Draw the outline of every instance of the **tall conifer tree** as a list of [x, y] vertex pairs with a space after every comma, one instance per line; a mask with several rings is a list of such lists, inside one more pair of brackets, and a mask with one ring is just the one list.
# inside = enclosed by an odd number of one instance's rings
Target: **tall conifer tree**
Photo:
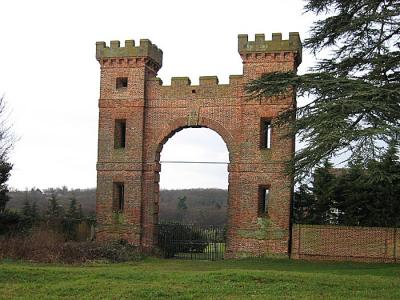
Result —
[[382, 152], [382, 140], [387, 143], [400, 137], [400, 0], [308, 0], [304, 9], [322, 18], [314, 23], [309, 36], [304, 43], [305, 48], [316, 54], [324, 50], [329, 50], [327, 57], [319, 60], [317, 64], [309, 73], [302, 75], [291, 73], [268, 73], [247, 85], [247, 91], [251, 97], [261, 97], [286, 93], [288, 88], [295, 88], [299, 96], [309, 96], [310, 103], [283, 114], [274, 126], [296, 119], [292, 126], [292, 133], [298, 135], [299, 140], [306, 143], [306, 147], [298, 151], [294, 158], [292, 167], [296, 174], [308, 173], [316, 166], [322, 164], [323, 160], [343, 152], [350, 153], [350, 159], [361, 156], [365, 162], [376, 159]]

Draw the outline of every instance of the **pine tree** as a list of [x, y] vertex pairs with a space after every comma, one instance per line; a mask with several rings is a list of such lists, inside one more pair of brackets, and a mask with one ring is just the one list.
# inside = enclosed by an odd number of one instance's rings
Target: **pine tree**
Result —
[[81, 219], [81, 208], [79, 205], [79, 210], [77, 206], [77, 201], [75, 196], [70, 197], [70, 204], [62, 223], [63, 227], [63, 231], [66, 235], [68, 239], [75, 240], [76, 240], [78, 232], [78, 230], [77, 225], [80, 223]]
[[177, 209], [177, 217], [178, 221], [183, 221], [185, 217], [187, 209], [188, 208], [186, 203], [187, 197], [185, 196], [178, 198]]
[[295, 192], [294, 211], [294, 221], [298, 223], [315, 224], [325, 224], [332, 223], [349, 226], [363, 226], [396, 227], [400, 226], [400, 163], [396, 149], [396, 145], [393, 141], [382, 156], [376, 160], [371, 160], [367, 164], [360, 158], [350, 163], [348, 168], [334, 176], [330, 164], [325, 163], [324, 167], [315, 169], [311, 186], [303, 185]]
[[314, 194], [310, 190], [310, 188], [305, 184], [301, 184], [295, 194], [293, 204], [293, 221], [298, 224], [311, 224], [315, 218], [314, 215], [313, 208], [315, 202], [315, 198]]
[[327, 224], [336, 223], [336, 216], [334, 212], [333, 212], [335, 196], [336, 177], [332, 173], [332, 164], [326, 159], [322, 167], [316, 169], [313, 179], [312, 186], [311, 190], [315, 198], [314, 204], [310, 213], [311, 213], [309, 219], [312, 224]]
[[9, 200], [8, 191], [9, 193], [7, 182], [10, 176], [10, 173], [13, 167], [13, 166], [8, 160], [8, 156], [13, 147], [15, 140], [12, 130], [11, 126], [8, 124], [6, 106], [4, 98], [0, 96], [0, 213], [3, 213], [5, 211], [6, 205]]
[[396, 145], [393, 141], [389, 146], [387, 150], [379, 161], [373, 161], [368, 164], [368, 179], [366, 183], [369, 187], [373, 196], [374, 208], [375, 208], [374, 217], [376, 224], [375, 226], [400, 226], [400, 163], [397, 154]]
[[[0, 156], [0, 213], [4, 212], [5, 210], [6, 205], [10, 198], [9, 199], [8, 192], [8, 187], [6, 183], [10, 177], [10, 173], [12, 169], [12, 164], [6, 161], [7, 158], [3, 156], [4, 157]], [[0, 133], [0, 140], [1, 138], [1, 131]]]
[[36, 201], [31, 205], [31, 217], [34, 222], [38, 220], [39, 218], [39, 213]]
[[27, 218], [31, 218], [32, 212], [32, 208], [30, 203], [28, 199], [25, 199], [22, 210], [22, 215]]
[[187, 209], [186, 200], [187, 200], [186, 196], [182, 196], [184, 197], [180, 197], [178, 198], [177, 209], [180, 210], [185, 210]]
[[48, 207], [47, 211], [46, 215], [47, 213], [48, 218], [53, 219], [57, 219], [62, 217], [63, 215], [63, 210], [62, 206], [58, 203], [58, 200], [55, 193], [52, 193], [50, 198], [49, 199]]
[[371, 199], [370, 192], [366, 183], [367, 169], [359, 159], [350, 164], [345, 174], [343, 174], [337, 178], [337, 183], [335, 189], [335, 201], [334, 205], [338, 212], [337, 223], [341, 225], [354, 226], [363, 225], [363, 215], [368, 217], [367, 207], [371, 207], [369, 203]]
[[77, 201], [75, 197], [73, 195], [70, 200], [70, 205], [66, 215], [70, 218], [79, 219], [79, 212], [77, 206]]
[[365, 162], [377, 159], [383, 150], [381, 141], [388, 143], [400, 135], [400, 0], [360, 0], [356, 1], [342, 0], [308, 0], [304, 10], [324, 17], [315, 22], [309, 38], [305, 40], [304, 46], [315, 54], [325, 49], [330, 51], [329, 56], [318, 61], [317, 65], [306, 74], [300, 76], [293, 73], [269, 73], [250, 83], [246, 89], [251, 97], [269, 96], [286, 93], [288, 88], [295, 88], [299, 96], [310, 96], [310, 104], [283, 113], [274, 126], [289, 122], [292, 134], [297, 134], [300, 141], [305, 143], [306, 147], [297, 152], [292, 162], [291, 169], [298, 175], [308, 174], [317, 166], [322, 164], [323, 160], [347, 151], [351, 160], [361, 156]]
[[36, 202], [32, 203], [26, 198], [24, 202], [21, 214], [22, 218], [23, 216], [23, 222], [28, 226], [29, 224], [29, 227], [36, 223], [37, 222], [39, 218], [37, 206]]
[[78, 210], [78, 217], [81, 221], [84, 217], [83, 211], [81, 203], [79, 203]]
[[396, 145], [392, 142], [380, 159], [369, 161], [367, 165], [360, 159], [351, 163], [346, 173], [338, 178], [335, 189], [334, 206], [338, 211], [338, 224], [344, 225], [392, 227], [400, 225], [400, 163], [396, 154]]

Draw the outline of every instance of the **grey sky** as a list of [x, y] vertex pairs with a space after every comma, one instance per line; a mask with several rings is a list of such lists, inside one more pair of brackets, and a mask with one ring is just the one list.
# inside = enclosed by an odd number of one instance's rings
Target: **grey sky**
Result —
[[[197, 162], [202, 161], [225, 162], [229, 162], [229, 154], [226, 145], [220, 136], [215, 132], [206, 128], [192, 128], [185, 129], [177, 133], [169, 139], [162, 149], [160, 161], [182, 161]], [[162, 163], [162, 167], [160, 175], [160, 187], [168, 189], [202, 187], [215, 187], [227, 189], [228, 184], [228, 178], [227, 165], [222, 164], [176, 164]]]
[[[95, 41], [103, 41], [148, 38], [164, 51], [164, 62], [159, 74], [165, 85], [169, 85], [171, 76], [189, 76], [194, 84], [198, 83], [198, 77], [202, 75], [218, 75], [220, 83], [227, 83], [230, 74], [242, 74], [241, 60], [237, 52], [237, 33], [247, 33], [252, 40], [255, 33], [265, 33], [268, 38], [272, 32], [282, 32], [285, 39], [290, 31], [299, 31], [303, 39], [313, 19], [311, 15], [302, 15], [303, 0], [261, 1], [256, 0], [240, 1], [217, 1], [213, 0], [193, 1], [85, 1], [3, 0], [0, 4], [2, 15], [0, 19], [0, 33], [2, 44], [0, 48], [0, 93], [5, 95], [16, 134], [20, 139], [11, 157], [14, 167], [10, 181], [10, 186], [21, 189], [35, 187], [43, 188], [65, 185], [76, 188], [94, 187], [96, 183], [97, 135], [99, 84], [99, 66], [95, 58]], [[199, 182], [198, 186], [222, 186], [227, 179], [226, 167], [218, 166], [204, 174], [201, 166], [171, 166], [162, 168], [161, 187], [176, 188], [190, 186], [190, 182]], [[185, 134], [185, 129], [172, 138], [165, 146], [166, 156], [170, 153], [183, 157], [182, 147], [186, 147], [209, 156], [224, 158], [227, 154], [222, 140], [206, 134], [207, 129]], [[310, 65], [311, 57], [304, 55], [301, 73]], [[174, 139], [179, 142], [174, 146]]]

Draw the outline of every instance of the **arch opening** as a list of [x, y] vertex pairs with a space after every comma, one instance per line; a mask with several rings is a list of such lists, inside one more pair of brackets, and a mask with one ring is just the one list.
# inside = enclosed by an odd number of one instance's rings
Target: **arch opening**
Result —
[[[203, 126], [195, 126], [195, 128], [186, 128], [194, 126], [183, 126], [171, 131], [162, 141], [159, 145], [156, 158], [161, 163], [160, 176], [156, 176], [156, 189], [161, 191], [156, 194], [158, 206], [156, 218], [158, 222], [156, 244], [165, 258], [181, 258], [217, 260], [224, 257], [227, 241], [228, 216], [229, 182], [228, 170], [229, 156], [228, 146], [222, 137], [215, 131]], [[219, 161], [223, 164], [214, 164]]]
[[161, 164], [161, 168], [159, 185], [160, 191], [159, 198], [158, 221], [162, 223], [169, 222], [217, 226], [225, 226], [227, 222], [228, 196], [228, 174], [229, 152], [226, 144], [220, 135], [215, 131], [205, 127], [188, 128], [182, 127], [170, 134], [159, 147], [160, 152], [157, 156]]

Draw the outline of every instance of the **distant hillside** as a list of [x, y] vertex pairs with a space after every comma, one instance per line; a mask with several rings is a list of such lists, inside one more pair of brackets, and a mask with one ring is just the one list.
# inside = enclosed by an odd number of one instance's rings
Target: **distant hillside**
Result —
[[[183, 190], [160, 190], [160, 207], [159, 220], [167, 222], [178, 221], [189, 223], [221, 225], [225, 224], [227, 219], [227, 191], [220, 189], [187, 189]], [[65, 188], [58, 188], [41, 191], [38, 189], [33, 189], [29, 191], [14, 191], [9, 193], [11, 199], [7, 204], [7, 209], [21, 210], [26, 199], [31, 203], [36, 202], [40, 212], [45, 212], [48, 205], [48, 199], [52, 193], [55, 193], [60, 204], [67, 210], [71, 197], [75, 196], [85, 215], [89, 215], [95, 214], [96, 198], [96, 189], [83, 189], [69, 190]], [[178, 202], [181, 197], [186, 197], [185, 203], [186, 209], [178, 209]]]
[[[183, 190], [160, 190], [160, 200], [159, 221], [180, 221], [186, 223], [190, 223], [216, 225], [222, 225], [226, 224], [227, 218], [227, 190], [217, 189], [187, 189]], [[181, 211], [178, 208], [179, 198], [186, 197], [185, 203], [188, 209]]]
[[58, 188], [56, 189], [50, 189], [42, 191], [38, 189], [33, 189], [29, 191], [14, 191], [9, 193], [11, 200], [7, 204], [6, 208], [19, 210], [22, 209], [24, 203], [27, 198], [30, 203], [36, 203], [39, 210], [42, 214], [47, 209], [48, 205], [48, 200], [53, 192], [54, 193], [62, 206], [66, 209], [68, 208], [71, 198], [74, 197], [77, 199], [78, 204], [80, 204], [85, 215], [89, 215], [95, 214], [96, 198], [96, 189], [81, 189], [71, 190]]

